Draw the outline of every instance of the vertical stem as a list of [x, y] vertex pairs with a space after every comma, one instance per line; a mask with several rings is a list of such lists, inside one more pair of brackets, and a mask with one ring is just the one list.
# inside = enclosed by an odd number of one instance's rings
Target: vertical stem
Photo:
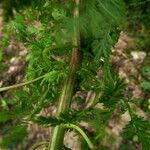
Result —
[[[80, 51], [76, 48], [73, 48], [72, 51], [70, 63], [69, 67], [70, 67], [67, 79], [66, 80], [64, 83], [62, 91], [59, 99], [59, 103], [57, 112], [56, 117], [59, 117], [60, 114], [63, 113], [69, 109], [71, 101], [73, 94], [76, 78], [76, 73], [81, 63], [82, 55]], [[63, 126], [59, 125], [54, 128], [53, 132], [48, 149], [49, 150], [61, 150], [63, 145], [64, 136], [65, 132], [65, 128]], [[80, 1], [81, 0], [74, 0], [76, 4], [76, 6], [74, 10], [74, 18], [75, 22], [74, 27], [74, 34], [73, 45], [75, 45], [77, 47], [81, 46], [80, 45], [80, 38], [78, 22], [79, 10], [78, 6]]]

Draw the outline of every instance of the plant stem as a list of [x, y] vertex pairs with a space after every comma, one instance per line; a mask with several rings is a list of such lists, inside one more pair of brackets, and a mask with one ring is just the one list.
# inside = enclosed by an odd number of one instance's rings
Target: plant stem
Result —
[[88, 137], [83, 130], [79, 127], [73, 124], [65, 124], [64, 126], [67, 128], [71, 128], [77, 130], [82, 136], [85, 140], [89, 146], [90, 149], [93, 150], [94, 150], [94, 146]]
[[[69, 109], [71, 101], [73, 95], [76, 78], [77, 74], [76, 73], [81, 63], [82, 55], [82, 53], [75, 47], [76, 48], [72, 48], [71, 60], [70, 63], [69, 67], [70, 67], [67, 79], [66, 80], [64, 83], [62, 91], [59, 99], [59, 103], [57, 112], [56, 117], [59, 117], [60, 114], [63, 113]], [[48, 149], [49, 150], [61, 150], [63, 145], [63, 141], [65, 132], [65, 128], [64, 127], [60, 125], [61, 126], [56, 126], [53, 131], [53, 132]], [[76, 6], [74, 10], [74, 17], [75, 21], [74, 30], [74, 34], [73, 45], [77, 46], [78, 48], [80, 45], [80, 37], [78, 27], [78, 23], [77, 19], [79, 15], [79, 11], [78, 7], [79, 3], [79, 0], [75, 0]]]
[[[60, 114], [63, 113], [69, 109], [71, 101], [73, 94], [74, 87], [76, 79], [76, 72], [79, 66], [79, 61], [80, 63], [81, 56], [80, 51], [79, 53], [77, 49], [73, 49], [72, 52], [72, 57], [70, 65], [70, 71], [66, 80], [63, 87], [62, 92], [60, 96], [58, 108], [56, 116], [59, 117]], [[50, 144], [48, 150], [57, 150], [61, 149], [63, 142], [64, 134], [65, 130], [63, 126], [56, 126], [53, 131], [53, 133]]]
[[43, 78], [44, 78], [45, 75], [41, 76], [35, 79], [25, 82], [17, 84], [10, 86], [0, 88], [0, 92], [1, 92], [15, 88], [16, 88], [30, 84], [39, 80]]
[[46, 141], [42, 141], [44, 142], [40, 142], [32, 146], [31, 150], [35, 150], [39, 147], [43, 145], [48, 145], [48, 142]]

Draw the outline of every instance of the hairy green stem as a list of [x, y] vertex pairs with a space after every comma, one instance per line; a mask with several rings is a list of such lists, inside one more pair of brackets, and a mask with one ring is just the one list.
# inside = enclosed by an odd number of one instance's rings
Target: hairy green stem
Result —
[[35, 79], [25, 82], [13, 85], [5, 87], [0, 88], [0, 92], [6, 91], [12, 89], [24, 86], [30, 84], [39, 80], [43, 78], [44, 78], [45, 75], [41, 76]]
[[[69, 109], [72, 97], [74, 93], [74, 89], [76, 78], [76, 73], [81, 63], [82, 55], [81, 51], [79, 51], [79, 49], [75, 47], [72, 49], [71, 59], [69, 67], [70, 67], [67, 79], [66, 80], [64, 83], [61, 94], [59, 100], [59, 102], [56, 117], [59, 117], [60, 114], [63, 113]], [[54, 127], [54, 129], [52, 135], [50, 139], [50, 143], [48, 147], [48, 150], [61, 150], [63, 146], [63, 141], [65, 132], [65, 128], [61, 125]], [[78, 48], [80, 45], [80, 39], [78, 27], [78, 23], [77, 19], [79, 15], [78, 4], [79, 6], [79, 0], [75, 0], [76, 6], [77, 6], [74, 11], [74, 17], [75, 21], [74, 30], [74, 34], [73, 45], [77, 46]]]
[[[64, 84], [61, 95], [60, 96], [58, 108], [56, 116], [59, 117], [60, 114], [63, 113], [69, 109], [71, 101], [73, 94], [76, 78], [76, 73], [79, 66], [81, 60], [81, 56], [80, 52], [76, 49], [73, 49], [72, 52], [72, 57], [70, 65], [70, 70], [67, 78]], [[48, 150], [59, 150], [63, 146], [63, 142], [65, 130], [66, 129], [62, 126], [56, 126], [53, 131], [53, 135], [52, 135], [50, 144]]]
[[89, 146], [90, 149], [93, 150], [94, 150], [94, 146], [88, 137], [83, 130], [79, 127], [73, 124], [65, 124], [64, 127], [69, 128], [71, 128], [77, 130], [82, 136], [85, 140]]
[[[60, 96], [58, 108], [56, 116], [59, 117], [60, 114], [63, 113], [69, 109], [71, 101], [73, 95], [74, 87], [76, 79], [76, 72], [79, 65], [80, 57], [80, 55], [77, 49], [73, 49], [72, 55], [72, 61], [70, 65], [70, 71], [66, 80], [63, 87], [62, 92]], [[66, 129], [62, 126], [56, 126], [53, 131], [53, 135], [52, 135], [50, 144], [48, 150], [59, 150], [63, 146], [63, 142], [65, 130]]]

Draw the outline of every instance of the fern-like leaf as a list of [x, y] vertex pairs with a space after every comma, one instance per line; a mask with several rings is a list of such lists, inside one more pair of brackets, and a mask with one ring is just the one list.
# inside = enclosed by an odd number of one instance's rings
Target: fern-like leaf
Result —
[[143, 119], [145, 118], [138, 117], [138, 116], [134, 114], [132, 117], [132, 120], [128, 123], [124, 129], [124, 132], [123, 132], [125, 139], [133, 140], [133, 137], [136, 136], [138, 137], [138, 141], [142, 143], [142, 146], [143, 150], [149, 150], [150, 148], [150, 122], [145, 120]]

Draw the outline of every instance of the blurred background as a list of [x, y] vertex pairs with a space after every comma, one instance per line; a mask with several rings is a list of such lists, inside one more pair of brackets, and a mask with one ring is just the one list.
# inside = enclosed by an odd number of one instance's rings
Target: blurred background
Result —
[[[112, 64], [117, 71], [120, 77], [125, 79], [126, 84], [127, 82], [126, 93], [127, 95], [131, 95], [133, 97], [133, 101], [136, 102], [139, 107], [136, 110], [139, 115], [145, 118], [149, 119], [150, 105], [150, 0], [124, 0], [126, 4], [127, 13], [126, 22], [121, 26], [122, 30], [119, 39], [114, 48], [112, 48], [113, 54], [111, 58]], [[16, 13], [19, 13], [22, 9], [26, 7], [30, 7], [32, 0], [0, 0], [0, 87], [8, 86], [19, 83], [24, 79], [26, 68], [28, 63], [26, 58], [28, 50], [23, 43], [19, 41], [15, 34], [11, 34], [11, 37], [7, 32], [4, 27], [6, 25], [15, 18]], [[141, 148], [135, 137], [132, 141], [120, 140], [119, 134], [121, 131], [124, 125], [128, 120], [128, 113], [121, 117], [115, 116], [111, 119], [108, 128], [108, 132], [114, 135], [114, 144], [111, 140], [110, 144], [108, 141], [103, 143], [107, 147], [111, 147], [111, 149], [131, 150], [133, 149], [140, 150]], [[43, 139], [49, 138], [49, 129], [41, 128], [36, 125], [31, 125], [28, 129], [30, 133], [28, 137], [21, 143], [20, 141], [15, 143], [12, 148], [7, 148], [5, 149], [25, 150], [30, 149], [33, 144]], [[12, 101], [12, 93], [9, 91], [0, 93], [0, 110], [12, 110], [15, 104], [15, 101]], [[68, 133], [66, 136], [66, 145], [69, 145], [72, 149], [77, 150], [77, 139], [73, 133]], [[5, 134], [10, 126], [13, 126], [17, 121], [13, 120], [11, 121], [7, 121], [4, 123], [0, 123], [0, 139], [2, 139]], [[55, 108], [51, 108], [51, 110], [44, 110], [47, 111], [55, 111]], [[38, 22], [36, 25], [38, 26]]]

